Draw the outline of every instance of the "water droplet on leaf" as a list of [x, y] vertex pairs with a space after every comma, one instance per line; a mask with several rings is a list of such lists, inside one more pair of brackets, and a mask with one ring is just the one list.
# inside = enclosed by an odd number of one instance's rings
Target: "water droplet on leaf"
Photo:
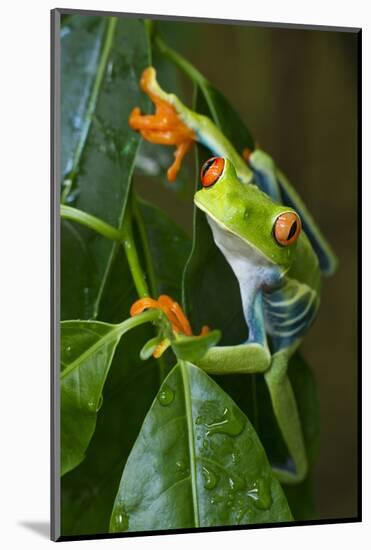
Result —
[[242, 490], [245, 486], [245, 480], [238, 476], [230, 476], [228, 479], [228, 481], [230, 488], [233, 492], [236, 492]]
[[128, 529], [129, 525], [129, 518], [127, 514], [122, 510], [118, 512], [116, 512], [111, 521], [111, 530], [115, 532], [116, 531], [125, 531]]
[[202, 471], [204, 478], [204, 487], [209, 490], [214, 489], [218, 482], [218, 476], [211, 469], [204, 466], [202, 466]]
[[229, 408], [226, 408], [221, 419], [217, 420], [210, 424], [205, 424], [207, 430], [207, 435], [212, 435], [216, 433], [220, 433], [229, 435], [234, 437], [238, 435], [243, 431], [244, 425], [233, 413]]
[[169, 386], [165, 385], [161, 390], [158, 395], [158, 399], [161, 405], [166, 406], [170, 405], [173, 402], [174, 398], [174, 393], [172, 389]]
[[254, 506], [259, 509], [264, 510], [268, 510], [272, 504], [272, 500], [269, 482], [262, 478], [253, 483], [252, 488], [246, 493], [254, 502]]
[[182, 460], [178, 460], [176, 463], [176, 467], [178, 471], [184, 472], [187, 468], [187, 467], [184, 461]]

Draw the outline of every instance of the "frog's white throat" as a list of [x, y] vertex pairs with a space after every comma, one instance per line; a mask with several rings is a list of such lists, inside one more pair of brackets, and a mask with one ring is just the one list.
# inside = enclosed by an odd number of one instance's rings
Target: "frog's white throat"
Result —
[[207, 219], [212, 231], [215, 243], [221, 251], [234, 273], [239, 283], [244, 310], [246, 315], [246, 309], [251, 307], [258, 289], [264, 286], [275, 286], [282, 275], [279, 267], [270, 260], [254, 246], [230, 231], [207, 214]]

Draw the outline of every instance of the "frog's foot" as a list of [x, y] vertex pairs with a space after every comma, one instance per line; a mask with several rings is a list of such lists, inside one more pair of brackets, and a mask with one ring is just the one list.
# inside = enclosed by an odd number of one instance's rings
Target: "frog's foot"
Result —
[[[170, 297], [166, 295], [160, 295], [158, 300], [148, 297], [142, 298], [136, 301], [131, 307], [130, 312], [131, 316], [137, 315], [143, 312], [144, 310], [154, 308], [159, 309], [164, 312], [171, 325], [173, 332], [190, 336], [194, 335], [189, 322], [183, 310], [179, 304]], [[160, 357], [170, 344], [170, 340], [166, 338], [154, 349], [153, 356], [156, 358]], [[210, 329], [206, 326], [202, 326], [201, 335], [206, 334]]]
[[168, 94], [162, 90], [156, 80], [156, 73], [154, 67], [149, 67], [143, 71], [140, 83], [142, 90], [148, 95], [155, 105], [155, 114], [151, 115], [142, 115], [140, 109], [137, 107], [132, 110], [129, 119], [129, 125], [135, 130], [140, 132], [144, 139], [152, 143], [166, 145], [172, 145], [176, 147], [174, 161], [168, 170], [167, 174], [169, 181], [174, 181], [181, 166], [181, 163], [185, 155], [189, 150], [196, 139], [196, 135], [181, 119], [173, 103], [177, 100], [173, 94]]

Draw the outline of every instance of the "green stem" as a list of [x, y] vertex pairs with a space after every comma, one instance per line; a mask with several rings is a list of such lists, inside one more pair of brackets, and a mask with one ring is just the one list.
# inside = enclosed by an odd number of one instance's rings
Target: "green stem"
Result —
[[78, 209], [64, 205], [61, 205], [60, 211], [62, 218], [77, 222], [95, 231], [105, 237], [112, 240], [118, 241], [122, 241], [124, 235], [119, 230], [108, 224], [102, 220], [92, 215]]
[[145, 276], [141, 267], [134, 239], [132, 227], [132, 213], [131, 200], [129, 200], [127, 206], [123, 225], [122, 229], [123, 233], [123, 238], [122, 242], [125, 251], [129, 266], [133, 279], [138, 295], [142, 298], [150, 295], [149, 290]]
[[139, 233], [143, 250], [144, 256], [151, 294], [154, 297], [158, 297], [159, 292], [153, 263], [149, 246], [148, 238], [142, 214], [139, 207], [137, 199], [133, 192], [132, 199], [132, 207], [133, 217], [137, 226]]
[[61, 214], [62, 218], [71, 220], [79, 223], [95, 231], [101, 235], [109, 239], [121, 242], [124, 248], [136, 289], [139, 297], [149, 296], [149, 291], [145, 276], [140, 265], [139, 259], [134, 240], [132, 229], [132, 215], [130, 205], [128, 203], [122, 230], [120, 231], [102, 220], [83, 211], [65, 205], [61, 205]]
[[[151, 294], [152, 296], [157, 298], [159, 294], [158, 284], [157, 286], [156, 276], [149, 246], [147, 234], [143, 218], [135, 195], [133, 191], [132, 200], [132, 208], [133, 214], [139, 233], [143, 250], [148, 278], [150, 284]], [[167, 366], [162, 356], [158, 358], [159, 376], [160, 385], [166, 376], [166, 370]]]

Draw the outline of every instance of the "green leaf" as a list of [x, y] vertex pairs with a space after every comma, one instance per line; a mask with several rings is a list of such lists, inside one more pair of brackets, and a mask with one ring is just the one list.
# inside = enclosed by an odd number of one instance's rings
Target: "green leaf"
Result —
[[[81, 16], [72, 16], [62, 28], [61, 37], [61, 84], [63, 101], [61, 123], [61, 136], [63, 156], [62, 198], [65, 202], [91, 214], [118, 228], [122, 227], [137, 149], [140, 141], [139, 135], [131, 130], [128, 124], [129, 113], [134, 106], [147, 107], [147, 101], [139, 89], [139, 81], [142, 70], [150, 64], [149, 44], [143, 22], [139, 19]], [[98, 317], [102, 294], [119, 246], [90, 230], [79, 230], [92, 267], [87, 288], [82, 280], [79, 287], [74, 289], [76, 295], [67, 297], [71, 305], [75, 299], [77, 306], [84, 301], [84, 318]], [[61, 275], [62, 281], [70, 278], [74, 270], [73, 258], [66, 258]], [[76, 307], [74, 318], [81, 314], [81, 307]], [[65, 238], [64, 227], [62, 227], [62, 245]]]
[[110, 526], [111, 532], [169, 529], [290, 521], [292, 517], [281, 487], [273, 475], [263, 449], [249, 421], [229, 397], [203, 371], [188, 363], [182, 363], [173, 369], [163, 384], [147, 416], [125, 467], [113, 509]]
[[201, 336], [195, 336], [189, 337], [185, 336], [181, 336], [172, 343], [172, 347], [176, 355], [179, 360], [185, 360], [191, 362], [196, 362], [204, 356], [210, 347], [214, 346], [219, 342], [221, 335], [220, 331], [215, 330], [207, 333]]
[[102, 394], [102, 390], [112, 359], [116, 347], [121, 336], [117, 326], [98, 322], [66, 321], [61, 324], [61, 469], [62, 475], [75, 467], [83, 460], [86, 448], [94, 431]]
[[151, 258], [153, 265], [154, 276], [156, 280], [156, 294], [167, 294], [177, 301], [181, 301], [181, 283], [182, 273], [191, 249], [191, 240], [180, 227], [163, 212], [156, 207], [141, 199], [138, 201], [140, 211], [142, 215]]
[[60, 302], [61, 312], [61, 320], [65, 320], [75, 318], [82, 319], [90, 315], [89, 306], [89, 290], [91, 283], [94, 265], [84, 236], [84, 231], [79, 225], [66, 220], [61, 220], [61, 250], [60, 254], [61, 266], [61, 298]]
[[62, 177], [68, 174], [72, 169], [74, 153], [82, 136], [84, 126], [83, 122], [88, 108], [89, 99], [99, 64], [100, 55], [104, 38], [106, 22], [102, 17], [72, 16], [63, 23], [61, 31], [61, 167]]
[[85, 460], [76, 468], [62, 477], [61, 483], [62, 505], [61, 517], [62, 521], [62, 535], [91, 535], [108, 532], [109, 522], [113, 504], [124, 466], [141, 427], [144, 418], [160, 386], [158, 363], [152, 359], [144, 362], [139, 359], [139, 353], [143, 343], [154, 334], [149, 326], [142, 326], [124, 335], [117, 347], [103, 390], [103, 403], [98, 415], [96, 428], [86, 452]]
[[98, 412], [102, 402], [102, 389], [117, 345], [122, 335], [128, 330], [148, 321], [153, 320], [158, 312], [147, 312], [116, 325], [100, 322], [78, 321], [66, 321], [61, 324], [61, 468], [62, 475], [74, 468], [84, 459], [85, 451], [94, 432]]

